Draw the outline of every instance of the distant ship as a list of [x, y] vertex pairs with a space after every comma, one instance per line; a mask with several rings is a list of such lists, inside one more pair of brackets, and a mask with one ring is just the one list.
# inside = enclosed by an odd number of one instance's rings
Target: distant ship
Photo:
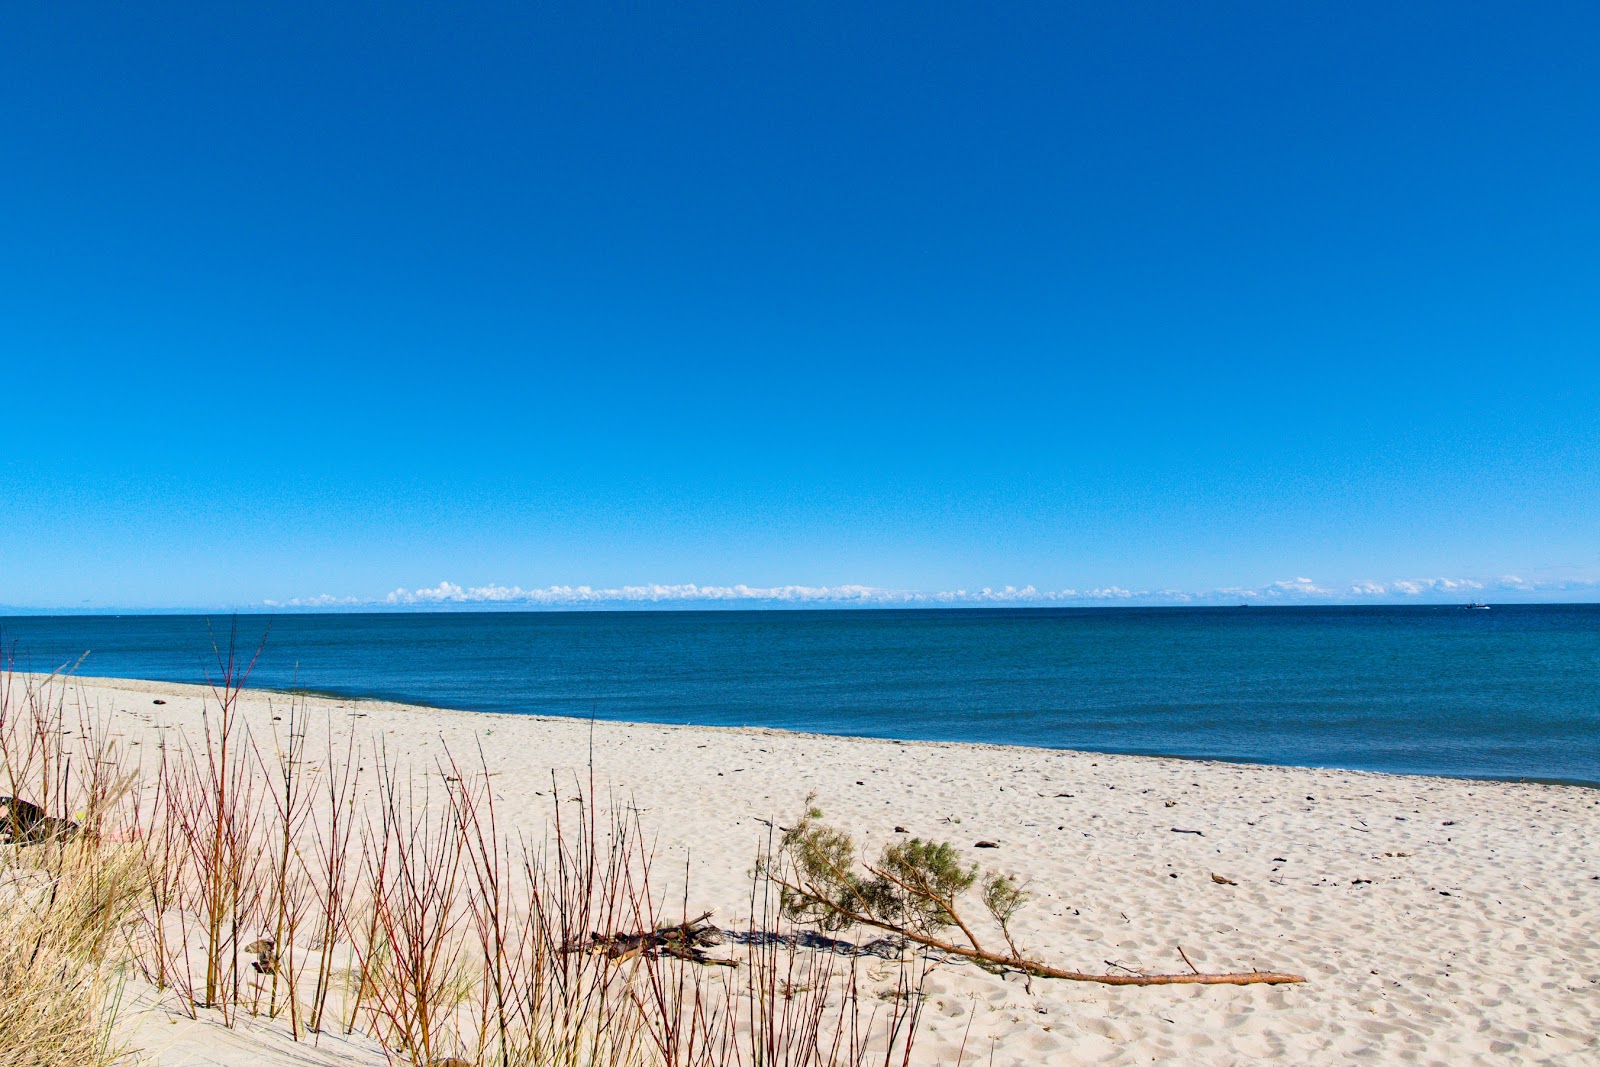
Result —
[[1479, 602], [1472, 602], [1465, 606], [1468, 610], [1490, 610], [1490, 605]]

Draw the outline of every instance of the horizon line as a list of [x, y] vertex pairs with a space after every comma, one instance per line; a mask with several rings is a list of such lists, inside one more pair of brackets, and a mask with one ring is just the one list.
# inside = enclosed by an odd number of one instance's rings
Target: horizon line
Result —
[[0, 604], [0, 616], [61, 615], [379, 613], [487, 611], [840, 610], [967, 608], [1037, 608], [1444, 605], [1494, 600], [1503, 604], [1580, 604], [1600, 601], [1600, 579], [1527, 580], [1513, 574], [1493, 578], [1415, 578], [1384, 581], [1360, 580], [1323, 585], [1303, 576], [1253, 587], [1222, 587], [1198, 592], [1169, 588], [1133, 590], [1114, 585], [1089, 589], [1042, 590], [1033, 585], [928, 591], [896, 589], [856, 584], [832, 586], [782, 586], [655, 584], [597, 588], [585, 584], [531, 588], [493, 584], [467, 587], [445, 580], [432, 587], [409, 589], [401, 587], [379, 597], [321, 595], [229, 603], [162, 605], [109, 604], [43, 605]]
[[614, 603], [565, 606], [443, 605], [390, 607], [378, 605], [332, 608], [247, 605], [209, 607], [30, 607], [0, 605], [0, 618], [213, 616], [504, 614], [553, 614], [788, 613], [862, 613], [904, 611], [1081, 611], [1290, 609], [1351, 608], [1465, 608], [1478, 604], [1491, 608], [1556, 607], [1600, 607], [1600, 599], [1467, 601], [1463, 600], [1422, 599], [1409, 601], [1310, 601], [1258, 603], [1143, 602], [1051, 604], [1031, 603], [999, 604], [794, 604], [751, 602], [742, 605], [708, 602], [653, 605]]

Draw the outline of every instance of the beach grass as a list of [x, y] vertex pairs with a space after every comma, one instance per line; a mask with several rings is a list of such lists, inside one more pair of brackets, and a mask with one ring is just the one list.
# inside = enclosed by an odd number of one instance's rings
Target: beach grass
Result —
[[[0, 1067], [101, 1067], [125, 1056], [114, 1026], [123, 987], [124, 933], [146, 890], [148, 874], [139, 850], [104, 840], [121, 835], [108, 832], [132, 783], [92, 723], [69, 722], [53, 680], [38, 684], [0, 671], [0, 788], [8, 800], [0, 809], [0, 832], [32, 844], [0, 846]], [[84, 739], [85, 760], [71, 759], [65, 738], [74, 732]], [[27, 794], [40, 798], [34, 808], [12, 801]]]
[[422, 764], [375, 739], [366, 744], [311, 715], [304, 697], [291, 695], [266, 731], [251, 730], [238, 708], [252, 662], [223, 644], [198, 732], [164, 730], [135, 757], [102, 722], [65, 721], [71, 676], [4, 673], [0, 688], [0, 761], [8, 794], [36, 805], [63, 831], [58, 838], [4, 845], [0, 909], [0, 1065], [100, 1067], [135, 1051], [117, 1017], [125, 988], [135, 982], [167, 1011], [222, 1028], [267, 1026], [314, 1046], [328, 1034], [367, 1039], [393, 1063], [669, 1067], [774, 1064], [816, 1067], [910, 1062], [929, 963], [912, 955], [893, 958], [893, 996], [862, 979], [862, 959], [843, 941], [818, 945], [785, 921], [762, 862], [752, 862], [750, 922], [723, 931], [656, 889], [646, 831], [637, 812], [581, 777], [551, 780], [549, 831], [535, 840], [500, 824], [494, 784], [481, 751]]

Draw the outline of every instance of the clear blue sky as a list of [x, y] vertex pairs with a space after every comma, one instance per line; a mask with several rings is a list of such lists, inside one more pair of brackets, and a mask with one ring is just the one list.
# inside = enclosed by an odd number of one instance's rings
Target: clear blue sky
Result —
[[378, 601], [395, 588], [671, 584], [838, 587], [921, 593], [1024, 585], [1095, 601], [1095, 590], [1330, 599], [1427, 597], [1600, 598], [1600, 11], [1593, 3], [644, 4], [319, 4], [8, 4], [0, 15], [0, 604], [16, 607], [214, 607], [318, 596]]

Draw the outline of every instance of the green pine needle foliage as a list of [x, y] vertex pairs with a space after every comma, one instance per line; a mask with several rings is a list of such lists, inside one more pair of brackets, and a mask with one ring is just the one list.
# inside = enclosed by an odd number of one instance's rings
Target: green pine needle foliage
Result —
[[[780, 901], [786, 918], [836, 932], [864, 919], [902, 930], [932, 933], [959, 923], [956, 901], [979, 881], [979, 865], [965, 862], [952, 844], [914, 838], [884, 846], [875, 864], [858, 864], [858, 847], [849, 833], [822, 823], [823, 813], [808, 800], [806, 815], [785, 832], [778, 852], [793, 866], [795, 888], [784, 887]], [[1003, 930], [1028, 897], [1011, 877], [992, 873], [983, 879], [980, 901]]]

